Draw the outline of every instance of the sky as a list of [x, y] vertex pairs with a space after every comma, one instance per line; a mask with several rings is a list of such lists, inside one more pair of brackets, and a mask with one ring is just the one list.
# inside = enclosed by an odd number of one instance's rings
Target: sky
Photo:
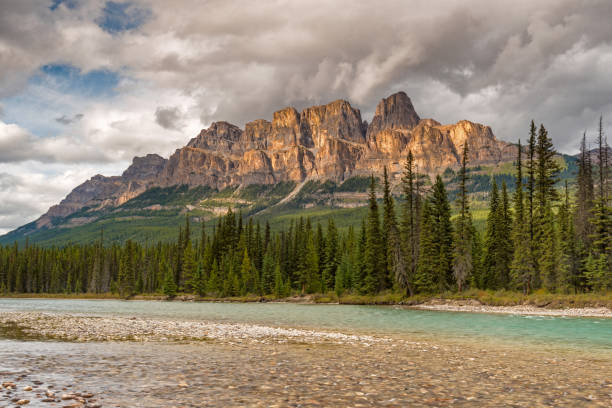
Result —
[[0, 0], [0, 235], [37, 218], [76, 186], [96, 174], [119, 175], [137, 154], [157, 153], [166, 157], [215, 120], [225, 120], [240, 126], [256, 118], [270, 119], [274, 111], [286, 106], [304, 107], [343, 98], [361, 110], [363, 118], [370, 121], [379, 99], [401, 90], [407, 92], [420, 116], [449, 124], [464, 119], [490, 125], [498, 138], [513, 142], [526, 138], [530, 120], [545, 124], [559, 152], [575, 153], [583, 131], [593, 140], [599, 116], [603, 114], [606, 133], [612, 123], [612, 2], [608, 0], [519, 0], [505, 1], [475, 0], [320, 1], [148, 0], [120, 1], [74, 0]]

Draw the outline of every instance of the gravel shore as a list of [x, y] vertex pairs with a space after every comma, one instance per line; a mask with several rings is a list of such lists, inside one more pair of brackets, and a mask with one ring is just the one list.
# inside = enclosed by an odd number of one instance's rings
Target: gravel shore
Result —
[[155, 341], [159, 342], [174, 341], [208, 341], [215, 340], [233, 342], [279, 343], [296, 342], [312, 344], [324, 343], [343, 344], [371, 344], [390, 340], [383, 338], [364, 335], [356, 335], [334, 332], [264, 326], [251, 324], [229, 323], [217, 323], [204, 321], [168, 320], [133, 317], [106, 317], [75, 315], [60, 313], [22, 312], [0, 312], [0, 326], [12, 327], [27, 337], [38, 337], [80, 342], [97, 341]]
[[[518, 407], [612, 407], [611, 357], [607, 354], [504, 345], [471, 339], [447, 343], [437, 338], [419, 342], [393, 337], [364, 336], [325, 331], [281, 328], [253, 325], [142, 318], [85, 316], [45, 312], [0, 312], [0, 327], [26, 339], [49, 337], [69, 341], [5, 341], [0, 349], [0, 380], [6, 385], [0, 392], [0, 407], [5, 402], [32, 401], [27, 406], [64, 406], [78, 407], [196, 406], [295, 407], [346, 406], [363, 407], [438, 407], [442, 406], [479, 407], [513, 406]], [[50, 389], [54, 396], [49, 397], [45, 391]], [[96, 401], [85, 398], [91, 394]]]
[[[612, 357], [609, 353], [522, 346], [468, 339], [414, 338], [359, 335], [331, 331], [187, 320], [113, 316], [76, 315], [68, 313], [0, 311], [0, 337], [8, 337], [0, 349], [0, 408], [6, 402], [32, 401], [26, 406], [64, 406], [79, 407], [112, 406], [210, 406], [297, 407], [344, 406], [367, 407], [378, 406], [399, 407], [482, 406], [551, 407], [612, 406]], [[63, 341], [26, 341], [31, 339], [54, 339]]]
[[578, 308], [556, 309], [549, 309], [528, 305], [506, 306], [492, 306], [476, 304], [456, 303], [449, 302], [441, 304], [423, 304], [409, 307], [413, 309], [460, 312], [485, 313], [514, 314], [524, 315], [545, 316], [580, 317], [589, 317], [612, 318], [612, 310], [605, 308]]

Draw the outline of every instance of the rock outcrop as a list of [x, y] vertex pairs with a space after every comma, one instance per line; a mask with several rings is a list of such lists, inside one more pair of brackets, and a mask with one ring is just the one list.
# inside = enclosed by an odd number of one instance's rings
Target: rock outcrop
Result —
[[132, 165], [120, 176], [108, 177], [97, 175], [76, 188], [59, 204], [51, 208], [36, 224], [43, 227], [56, 217], [65, 217], [84, 208], [97, 208], [120, 205], [153, 186], [204, 185], [220, 189], [233, 185], [270, 184], [285, 181], [300, 182], [308, 178], [343, 180], [354, 175], [365, 175], [382, 172], [385, 166], [390, 170], [392, 180], [398, 180], [408, 151], [412, 151], [419, 171], [431, 174], [459, 166], [461, 150], [465, 142], [469, 144], [471, 166], [512, 160], [516, 153], [516, 146], [496, 139], [490, 127], [464, 120], [452, 125], [443, 125], [432, 119], [421, 119], [416, 112], [410, 99], [403, 91], [383, 99], [377, 106], [374, 117], [369, 125], [362, 119], [360, 111], [342, 99], [324, 105], [309, 107], [300, 112], [291, 106], [275, 112], [271, 121], [260, 119], [247, 123], [244, 130], [227, 122], [215, 122], [173, 154], [167, 160], [157, 155], [134, 158]]

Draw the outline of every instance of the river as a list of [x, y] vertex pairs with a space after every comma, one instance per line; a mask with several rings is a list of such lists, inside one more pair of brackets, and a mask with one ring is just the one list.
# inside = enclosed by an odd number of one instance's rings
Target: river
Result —
[[[54, 406], [42, 401], [41, 387], [51, 387], [59, 393], [77, 391], [95, 393], [103, 406], [445, 406], [612, 406], [612, 319], [552, 317], [426, 311], [383, 306], [315, 305], [272, 303], [210, 303], [97, 300], [25, 299], [0, 299], [0, 313], [39, 312], [54, 315], [96, 316], [171, 321], [233, 323], [364, 335], [387, 339], [379, 344], [311, 344], [297, 341], [280, 344], [266, 341], [250, 342], [241, 340], [190, 342], [70, 342], [20, 336], [5, 331], [0, 341], [0, 380], [17, 382], [18, 392], [0, 394], [0, 401], [31, 396], [29, 406]], [[42, 383], [28, 394], [18, 388], [31, 385], [34, 381]]]

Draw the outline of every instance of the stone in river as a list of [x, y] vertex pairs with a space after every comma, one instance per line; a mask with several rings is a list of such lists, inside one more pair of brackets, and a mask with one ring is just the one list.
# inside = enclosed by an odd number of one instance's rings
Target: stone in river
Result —
[[26, 399], [21, 399], [16, 402], [16, 404], [21, 406], [26, 405], [30, 403], [30, 401]]

